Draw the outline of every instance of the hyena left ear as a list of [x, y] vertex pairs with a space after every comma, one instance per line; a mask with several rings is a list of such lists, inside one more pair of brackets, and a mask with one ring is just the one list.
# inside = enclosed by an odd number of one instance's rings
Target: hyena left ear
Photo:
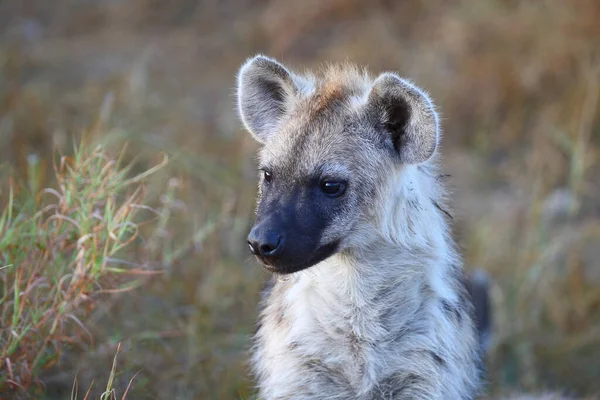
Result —
[[241, 119], [245, 126], [257, 141], [264, 144], [275, 132], [278, 124], [289, 108], [290, 102], [298, 90], [292, 74], [286, 68], [276, 61], [262, 55], [257, 55], [242, 65], [238, 74], [237, 91], [238, 109]]
[[391, 73], [384, 73], [375, 80], [368, 96], [368, 107], [376, 114], [376, 118], [390, 137], [394, 147], [400, 156], [401, 162], [409, 164], [417, 164], [428, 160], [434, 153], [437, 146], [439, 133], [438, 118], [431, 100], [424, 92], [409, 82]]

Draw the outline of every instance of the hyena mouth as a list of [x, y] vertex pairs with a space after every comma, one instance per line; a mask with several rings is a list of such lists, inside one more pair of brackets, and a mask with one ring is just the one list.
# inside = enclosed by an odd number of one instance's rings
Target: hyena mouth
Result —
[[258, 260], [266, 270], [273, 273], [280, 274], [290, 274], [307, 269], [325, 260], [335, 254], [339, 248], [340, 241], [335, 241], [318, 247], [312, 252], [308, 254], [286, 254], [284, 250], [280, 256], [273, 257], [259, 254], [255, 254]]

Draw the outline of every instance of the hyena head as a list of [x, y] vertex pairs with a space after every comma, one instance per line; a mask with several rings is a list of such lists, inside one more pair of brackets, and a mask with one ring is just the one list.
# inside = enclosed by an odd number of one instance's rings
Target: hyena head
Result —
[[291, 273], [308, 268], [339, 252], [365, 244], [368, 228], [377, 218], [377, 211], [386, 200], [391, 179], [408, 166], [425, 163], [434, 155], [438, 140], [438, 120], [432, 104], [426, 94], [410, 83], [391, 73], [383, 73], [374, 80], [350, 65], [329, 67], [318, 76], [301, 76], [289, 70], [275, 60], [259, 55], [247, 61], [240, 69], [238, 76], [238, 110], [245, 127], [262, 146], [259, 153], [260, 181], [255, 223], [247, 239], [250, 250], [268, 270], [280, 273]]

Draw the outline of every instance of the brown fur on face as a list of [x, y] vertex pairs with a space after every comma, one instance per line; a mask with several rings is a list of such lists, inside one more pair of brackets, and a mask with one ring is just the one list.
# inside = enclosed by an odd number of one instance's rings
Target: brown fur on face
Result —
[[344, 65], [331, 66], [326, 69], [318, 79], [317, 87], [311, 99], [312, 110], [316, 115], [327, 109], [336, 109], [342, 106], [347, 106], [352, 96], [359, 96], [364, 89], [368, 78], [366, 73], [360, 74], [356, 67], [350, 64], [342, 64]]
[[319, 114], [325, 110], [337, 107], [348, 98], [348, 95], [338, 82], [330, 81], [322, 85], [313, 97], [312, 105], [311, 109], [314, 114]]

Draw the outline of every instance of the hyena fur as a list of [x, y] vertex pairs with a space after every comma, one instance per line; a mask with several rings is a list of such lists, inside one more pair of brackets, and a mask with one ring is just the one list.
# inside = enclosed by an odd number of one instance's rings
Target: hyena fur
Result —
[[260, 399], [341, 399], [473, 399], [479, 392], [481, 377], [479, 347], [472, 309], [465, 286], [461, 258], [452, 239], [442, 174], [438, 173], [439, 121], [432, 101], [424, 91], [394, 73], [383, 73], [376, 78], [348, 63], [328, 66], [315, 74], [297, 74], [271, 58], [259, 55], [246, 61], [239, 70], [237, 91], [239, 116], [248, 131], [262, 145], [259, 153], [260, 179], [255, 223], [248, 237], [249, 249], [274, 277], [262, 301], [258, 327], [253, 341], [251, 364]]

